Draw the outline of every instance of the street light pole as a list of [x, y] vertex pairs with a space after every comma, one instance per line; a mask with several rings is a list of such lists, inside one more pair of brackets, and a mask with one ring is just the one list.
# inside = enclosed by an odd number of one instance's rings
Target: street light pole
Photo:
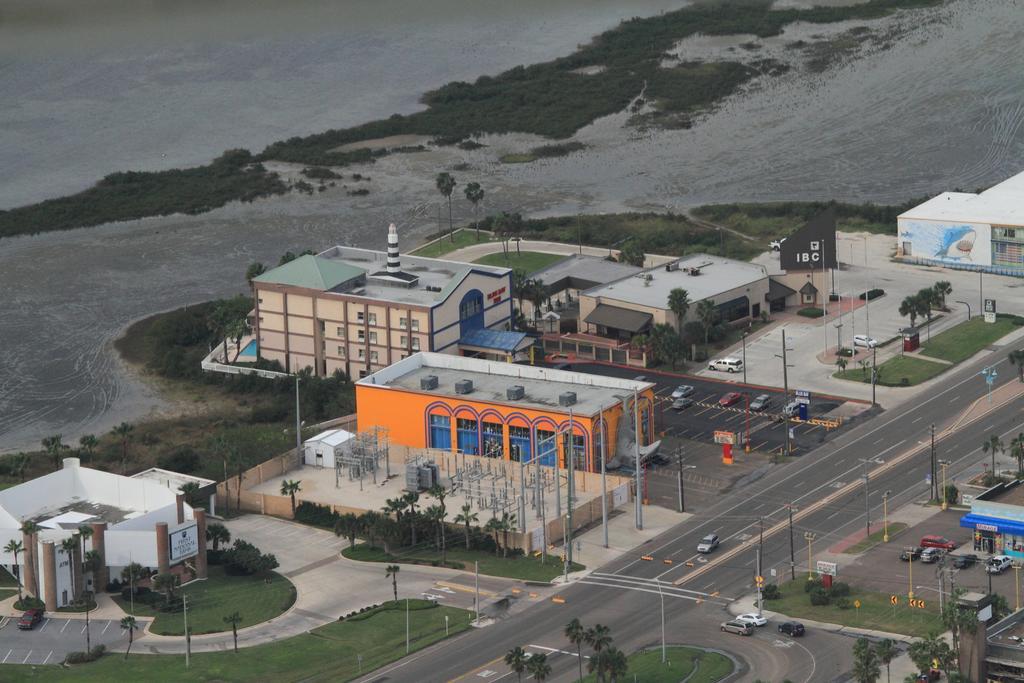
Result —
[[942, 469], [942, 499], [941, 508], [944, 512], [948, 508], [947, 497], [947, 468], [951, 463], [946, 460], [940, 460], [938, 462]]
[[642, 496], [640, 477], [641, 460], [640, 459], [640, 407], [637, 389], [634, 389], [634, 397], [633, 406], [634, 410], [635, 464], [635, 482], [636, 490], [635, 513], [635, 527], [638, 531], [643, 529]]
[[666, 663], [666, 647], [665, 624], [665, 619], [664, 596], [661, 585], [661, 581], [658, 579], [657, 583], [659, 591], [661, 606], [661, 644], [662, 664]]
[[877, 346], [872, 346], [872, 365], [871, 378], [872, 400], [872, 407], [877, 406], [876, 395], [877, 373]]
[[968, 321], [970, 321], [971, 317], [971, 309], [970, 304], [964, 301], [957, 300], [955, 303], [963, 304], [967, 307]]
[[815, 537], [815, 534], [811, 532], [805, 532], [804, 537], [807, 542], [808, 554], [808, 576], [807, 580], [809, 581], [813, 580], [812, 551], [812, 543]]
[[791, 449], [789, 431], [789, 415], [787, 414], [788, 396], [788, 375], [787, 350], [786, 343], [785, 328], [781, 329], [782, 339], [782, 355], [775, 354], [776, 358], [781, 358], [783, 366], [784, 392], [782, 414], [785, 430], [785, 448], [784, 455], [789, 456]]
[[889, 541], [889, 536], [887, 530], [887, 504], [888, 498], [891, 494], [891, 490], [888, 490], [883, 493], [883, 542], [886, 543]]
[[296, 454], [297, 464], [302, 462], [301, 422], [300, 413], [299, 376], [297, 373], [295, 379], [295, 409], [296, 431]]
[[746, 384], [747, 382], [747, 369], [745, 347], [745, 341], [749, 333], [748, 331], [743, 332], [741, 337], [742, 343], [742, 350], [743, 372], [743, 383]]
[[789, 516], [789, 529], [790, 551], [791, 579], [795, 581], [795, 562], [794, 547], [793, 524], [793, 515], [794, 507], [791, 503], [787, 505]]
[[600, 456], [601, 460], [602, 514], [603, 544], [605, 548], [609, 547], [608, 517], [607, 500], [606, 475], [606, 440], [605, 425], [603, 417], [603, 406], [600, 413], [599, 422], [601, 441], [601, 449]]
[[938, 500], [937, 464], [936, 462], [935, 439], [935, 427], [933, 422], [930, 426], [930, 448], [931, 470], [932, 496], [932, 500]]

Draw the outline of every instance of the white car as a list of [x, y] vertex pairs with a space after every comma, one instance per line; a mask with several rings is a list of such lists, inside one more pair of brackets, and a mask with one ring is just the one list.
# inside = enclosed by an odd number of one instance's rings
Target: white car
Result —
[[722, 371], [732, 373], [743, 371], [743, 363], [742, 359], [731, 357], [724, 357], [726, 358], [716, 359], [709, 362], [708, 370]]
[[1004, 571], [1012, 566], [1012, 561], [1010, 557], [1005, 555], [997, 555], [990, 558], [986, 564], [985, 569], [987, 573], [994, 574], [1000, 574]]
[[770, 249], [773, 251], [780, 251], [783, 242], [785, 242], [787, 238], [784, 238], [773, 240], [769, 243]]
[[719, 544], [719, 538], [717, 534], [708, 534], [700, 541], [697, 547], [697, 552], [704, 554], [712, 552]]
[[768, 619], [763, 616], [756, 613], [745, 613], [734, 618], [734, 620], [743, 623], [747, 623], [759, 627], [765, 626], [768, 622]]
[[679, 385], [671, 394], [671, 398], [676, 399], [687, 397], [695, 392], [695, 387], [688, 385]]
[[875, 339], [866, 335], [854, 335], [853, 340], [855, 346], [870, 348], [875, 348], [878, 344]]

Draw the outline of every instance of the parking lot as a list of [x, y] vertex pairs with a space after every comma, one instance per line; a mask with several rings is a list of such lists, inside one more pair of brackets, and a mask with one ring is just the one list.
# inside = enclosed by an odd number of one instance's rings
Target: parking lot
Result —
[[[86, 650], [85, 619], [62, 617], [46, 618], [32, 630], [18, 630], [16, 618], [5, 617], [0, 622], [0, 664], [19, 664], [54, 665], [61, 664], [69, 652]], [[109, 649], [115, 646], [127, 644], [127, 633], [122, 630], [118, 621], [106, 619], [89, 621], [89, 634], [92, 646], [103, 644]], [[148, 622], [139, 619], [136, 635], [137, 641]]]
[[[768, 453], [781, 453], [785, 445], [785, 423], [780, 414], [784, 402], [782, 390], [762, 387], [751, 387], [738, 383], [696, 376], [677, 376], [650, 370], [642, 370], [588, 363], [572, 363], [571, 370], [609, 376], [632, 378], [642, 375], [656, 386], [657, 408], [655, 418], [655, 431], [669, 436], [711, 443], [716, 430], [735, 432], [738, 446], [748, 439], [753, 450]], [[797, 455], [813, 449], [848, 425], [848, 418], [835, 428], [824, 427], [829, 415], [846, 403], [841, 399], [811, 395], [808, 421], [790, 420], [792, 452]], [[680, 385], [694, 386], [693, 405], [680, 411], [672, 409], [672, 391]], [[763, 393], [770, 397], [768, 407], [762, 412], [747, 410], [747, 403]], [[732, 406], [719, 406], [720, 399], [729, 392], [739, 392], [742, 398]], [[818, 418], [827, 418], [822, 422], [814, 422]], [[737, 375], [727, 375], [731, 380]]]

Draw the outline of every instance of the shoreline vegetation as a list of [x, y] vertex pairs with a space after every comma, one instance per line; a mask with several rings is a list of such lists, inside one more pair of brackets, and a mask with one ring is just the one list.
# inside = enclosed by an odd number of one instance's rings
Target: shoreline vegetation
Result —
[[229, 150], [208, 165], [167, 171], [113, 173], [83, 192], [0, 212], [0, 238], [176, 213], [201, 214], [236, 200], [247, 201], [287, 192], [292, 188], [262, 164], [275, 161], [326, 167], [372, 162], [377, 157], [404, 149], [343, 149], [346, 145], [402, 135], [430, 136], [433, 145], [467, 145], [480, 134], [525, 133], [563, 141], [599, 118], [629, 109], [634, 115], [632, 124], [682, 128], [692, 127], [695, 116], [708, 111], [760, 74], [777, 75], [789, 67], [771, 58], [751, 63], [720, 61], [678, 61], [670, 52], [677, 42], [694, 34], [775, 36], [794, 21], [820, 24], [882, 18], [898, 10], [934, 7], [944, 0], [874, 0], [851, 6], [772, 10], [772, 0], [728, 0], [724, 2], [702, 2], [651, 17], [630, 19], [599, 35], [567, 56], [531, 66], [517, 66], [495, 76], [481, 76], [472, 83], [455, 81], [422, 95], [423, 111], [273, 143], [256, 156], [245, 150]]

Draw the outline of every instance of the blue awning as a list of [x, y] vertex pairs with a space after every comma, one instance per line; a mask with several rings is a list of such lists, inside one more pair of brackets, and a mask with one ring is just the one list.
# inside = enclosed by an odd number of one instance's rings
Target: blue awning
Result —
[[1024, 536], [1024, 522], [993, 517], [970, 513], [961, 517], [960, 526], [977, 530], [980, 524], [982, 530], [995, 530], [1000, 533], [1016, 536]]
[[528, 335], [522, 332], [483, 329], [482, 328], [470, 331], [462, 336], [459, 341], [460, 345], [508, 353], [512, 353], [530, 344], [524, 343]]

